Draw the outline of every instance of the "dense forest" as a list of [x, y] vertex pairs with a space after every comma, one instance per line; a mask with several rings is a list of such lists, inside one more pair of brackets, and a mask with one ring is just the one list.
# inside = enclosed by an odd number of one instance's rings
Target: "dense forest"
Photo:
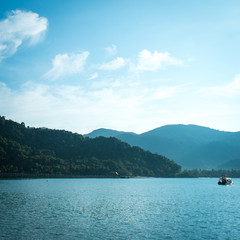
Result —
[[180, 173], [181, 167], [177, 164], [163, 156], [145, 151], [138, 147], [132, 147], [128, 144], [121, 141], [115, 138], [110, 138], [100, 137], [92, 139], [78, 134], [62, 130], [55, 130], [44, 128], [34, 128], [26, 127], [24, 123], [18, 123], [0, 116], [0, 174], [2, 177], [11, 175], [22, 176], [90, 176], [103, 177], [130, 176], [173, 177]]

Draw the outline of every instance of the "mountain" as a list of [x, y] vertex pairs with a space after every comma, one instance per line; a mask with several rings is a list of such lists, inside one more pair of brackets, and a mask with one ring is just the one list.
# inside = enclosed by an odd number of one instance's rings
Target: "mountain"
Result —
[[[239, 159], [240, 155], [240, 132], [228, 132], [220, 131], [205, 127], [194, 125], [166, 125], [141, 134], [125, 133], [111, 130], [111, 135], [133, 146], [138, 146], [146, 150], [163, 155], [173, 160], [185, 168], [191, 169], [195, 168], [202, 169], [217, 169], [223, 166], [224, 163], [228, 164], [227, 162], [233, 159]], [[95, 136], [99, 136], [97, 130], [91, 133], [95, 133]], [[104, 131], [101, 131], [101, 136], [106, 136]], [[89, 133], [85, 136], [91, 136]], [[224, 166], [228, 168], [226, 164]]]
[[96, 137], [96, 138], [83, 137], [82, 135], [62, 130], [56, 130], [44, 128], [32, 128], [26, 127], [24, 123], [19, 124], [11, 120], [7, 120], [3, 117], [0, 117], [0, 175], [9, 173], [22, 174], [37, 174], [36, 175], [46, 174], [62, 176], [66, 175], [75, 176], [104, 176], [111, 177], [116, 176], [116, 172], [121, 176], [141, 176], [164, 177], [174, 176], [181, 171], [181, 167], [177, 164], [163, 156], [145, 151], [138, 147], [132, 147], [128, 144], [121, 141], [115, 138]]
[[227, 169], [232, 170], [230, 169], [240, 170], [240, 158], [238, 159], [233, 159], [229, 161], [225, 162], [222, 164], [221, 164], [220, 168], [225, 169]]
[[[109, 129], [102, 128], [98, 129], [86, 135], [89, 136], [87, 137], [93, 138], [101, 136], [106, 137], [116, 137], [122, 134], [124, 134], [127, 132], [113, 130]], [[132, 134], [135, 135], [135, 133], [128, 133], [126, 134], [128, 134]]]

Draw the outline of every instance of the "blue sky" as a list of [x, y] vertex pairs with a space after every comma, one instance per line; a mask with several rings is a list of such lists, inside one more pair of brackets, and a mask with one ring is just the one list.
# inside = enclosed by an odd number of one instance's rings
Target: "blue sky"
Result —
[[114, 1], [75, 0], [65, 1], [29, 0], [24, 1], [0, 0], [0, 114], [15, 121], [22, 122], [29, 126], [63, 129], [84, 134], [100, 127], [140, 133], [168, 124], [195, 124], [225, 131], [240, 131], [240, 46], [240, 2], [231, 0], [193, 1], [182, 0]]

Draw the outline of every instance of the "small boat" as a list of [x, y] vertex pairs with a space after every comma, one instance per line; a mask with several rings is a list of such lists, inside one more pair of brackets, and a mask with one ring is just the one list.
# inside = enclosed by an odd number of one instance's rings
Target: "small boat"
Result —
[[232, 185], [233, 184], [233, 180], [232, 179], [225, 176], [223, 176], [219, 178], [218, 185]]

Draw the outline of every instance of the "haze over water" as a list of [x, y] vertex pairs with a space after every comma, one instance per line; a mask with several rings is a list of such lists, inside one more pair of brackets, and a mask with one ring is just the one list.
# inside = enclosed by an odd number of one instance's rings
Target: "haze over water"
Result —
[[231, 186], [217, 186], [217, 178], [185, 179], [141, 178], [143, 179], [37, 179], [15, 180], [0, 180], [0, 239], [7, 239], [126, 239], [239, 239], [240, 231], [240, 217], [239, 208], [240, 196], [239, 179], [235, 179], [235, 184]]

